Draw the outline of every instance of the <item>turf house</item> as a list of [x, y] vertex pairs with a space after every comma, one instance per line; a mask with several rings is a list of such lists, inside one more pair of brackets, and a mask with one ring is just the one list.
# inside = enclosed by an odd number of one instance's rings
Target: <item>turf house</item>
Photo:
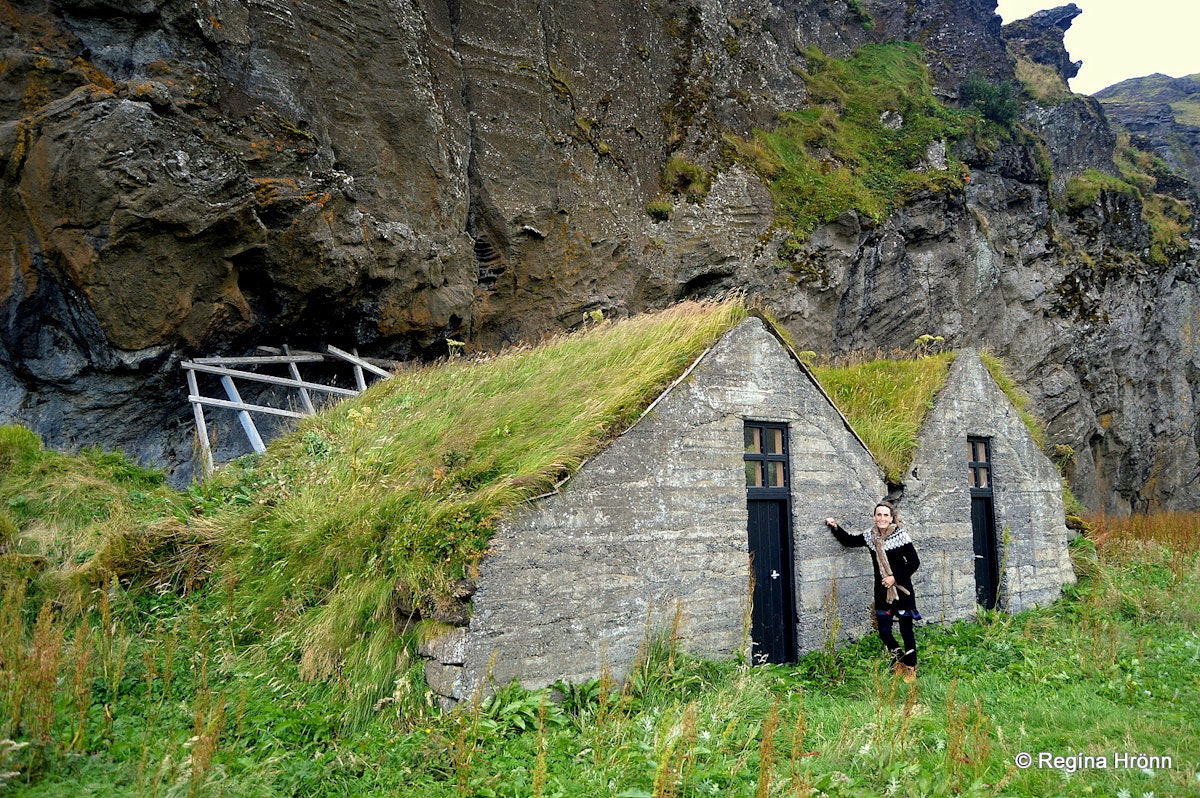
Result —
[[[461, 386], [500, 380], [488, 408], [525, 408], [512, 422], [496, 417], [492, 435], [542, 461], [541, 466], [481, 465], [490, 436], [459, 441], [434, 473], [477, 491], [485, 480], [446, 474], [475, 468], [504, 486], [503, 500], [490, 506], [479, 554], [467, 557], [463, 580], [448, 582], [435, 602], [442, 610], [420, 632], [425, 678], [436, 693], [457, 701], [516, 678], [530, 688], [597, 677], [605, 669], [620, 679], [652, 635], [671, 634], [689, 651], [720, 659], [744, 653], [758, 662], [783, 662], [824, 645], [831, 633], [858, 638], [870, 632], [871, 570], [869, 558], [841, 548], [822, 521], [833, 514], [848, 528], [866, 528], [873, 501], [901, 493], [900, 513], [920, 547], [923, 563], [915, 584], [928, 621], [971, 617], [980, 605], [1014, 610], [1053, 600], [1073, 578], [1067, 558], [1061, 479], [976, 354], [943, 355], [919, 403], [919, 446], [907, 448], [900, 466], [884, 468], [856, 433], [852, 408], [843, 412], [773, 326], [736, 303], [702, 303], [616, 323], [477, 365], [460, 366], [449, 378]], [[550, 439], [559, 413], [586, 417], [582, 447]], [[635, 373], [637, 388], [616, 400], [587, 394], [628, 380]], [[544, 380], [546, 369], [567, 375], [572, 382], [552, 389]], [[599, 408], [604, 401], [617, 401], [618, 413]], [[651, 370], [643, 359], [652, 351], [658, 359]], [[454, 440], [453, 420], [441, 441]]]

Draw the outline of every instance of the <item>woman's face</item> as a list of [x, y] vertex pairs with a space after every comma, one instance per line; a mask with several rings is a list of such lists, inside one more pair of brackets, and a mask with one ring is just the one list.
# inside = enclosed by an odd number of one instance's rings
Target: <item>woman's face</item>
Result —
[[877, 527], [882, 530], [887, 528], [892, 522], [892, 510], [886, 506], [880, 505], [875, 508], [874, 515], [874, 520]]

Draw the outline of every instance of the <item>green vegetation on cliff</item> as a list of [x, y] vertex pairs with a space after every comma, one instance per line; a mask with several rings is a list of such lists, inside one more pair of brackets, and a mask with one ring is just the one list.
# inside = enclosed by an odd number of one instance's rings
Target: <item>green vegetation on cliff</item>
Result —
[[1067, 180], [1064, 199], [1068, 211], [1077, 213], [1093, 205], [1099, 198], [1102, 192], [1133, 197], [1141, 204], [1141, 218], [1150, 230], [1150, 247], [1147, 259], [1149, 263], [1160, 266], [1184, 256], [1190, 250], [1187, 239], [1190, 229], [1191, 213], [1187, 203], [1169, 194], [1156, 191], [1160, 178], [1171, 173], [1171, 169], [1158, 157], [1132, 146], [1129, 134], [1120, 134], [1114, 156], [1114, 160], [1123, 176], [1118, 177], [1090, 169]]
[[921, 48], [910, 42], [865, 45], [845, 60], [831, 58], [812, 48], [804, 53], [808, 68], [802, 75], [809, 91], [808, 106], [779, 116], [780, 125], [771, 131], [756, 131], [749, 140], [730, 135], [725, 138], [735, 156], [757, 170], [770, 184], [780, 222], [801, 239], [850, 208], [879, 221], [920, 190], [961, 190], [964, 174], [963, 167], [950, 161], [946, 170], [925, 168], [928, 148], [938, 141], [948, 143], [965, 134], [969, 115], [945, 107], [933, 95]]

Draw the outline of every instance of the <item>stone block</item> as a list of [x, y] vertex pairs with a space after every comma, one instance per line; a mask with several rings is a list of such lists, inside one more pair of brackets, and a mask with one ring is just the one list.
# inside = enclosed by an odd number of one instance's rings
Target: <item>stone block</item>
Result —
[[436, 661], [446, 665], [463, 665], [466, 660], [468, 633], [466, 628], [460, 627], [431, 639], [423, 641], [418, 645], [418, 653], [422, 656]]

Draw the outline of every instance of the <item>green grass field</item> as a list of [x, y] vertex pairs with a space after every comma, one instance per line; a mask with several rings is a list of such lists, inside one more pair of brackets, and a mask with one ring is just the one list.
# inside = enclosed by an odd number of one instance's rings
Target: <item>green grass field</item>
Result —
[[[71, 620], [49, 603], [30, 605], [10, 586], [0, 613], [0, 763], [6, 794], [26, 796], [686, 796], [859, 795], [1184, 796], [1200, 790], [1200, 617], [1193, 597], [1200, 585], [1196, 518], [1160, 516], [1132, 529], [1107, 520], [1072, 552], [1083, 580], [1053, 607], [918, 630], [922, 660], [918, 681], [909, 686], [889, 673], [873, 639], [807, 655], [794, 666], [752, 667], [694, 659], [654, 640], [631, 678], [621, 687], [599, 680], [555, 695], [506, 687], [495, 699], [440, 714], [423, 695], [394, 695], [380, 702], [369, 721], [347, 730], [338, 693], [300, 677], [297, 662], [274, 657], [269, 646], [238, 644], [238, 619], [228, 613], [218, 585], [181, 598], [169, 592], [105, 590], [95, 612]], [[1038, 767], [1041, 756], [1062, 757], [1059, 767]], [[1034, 756], [1032, 768], [1016, 765], [1020, 753]]]

